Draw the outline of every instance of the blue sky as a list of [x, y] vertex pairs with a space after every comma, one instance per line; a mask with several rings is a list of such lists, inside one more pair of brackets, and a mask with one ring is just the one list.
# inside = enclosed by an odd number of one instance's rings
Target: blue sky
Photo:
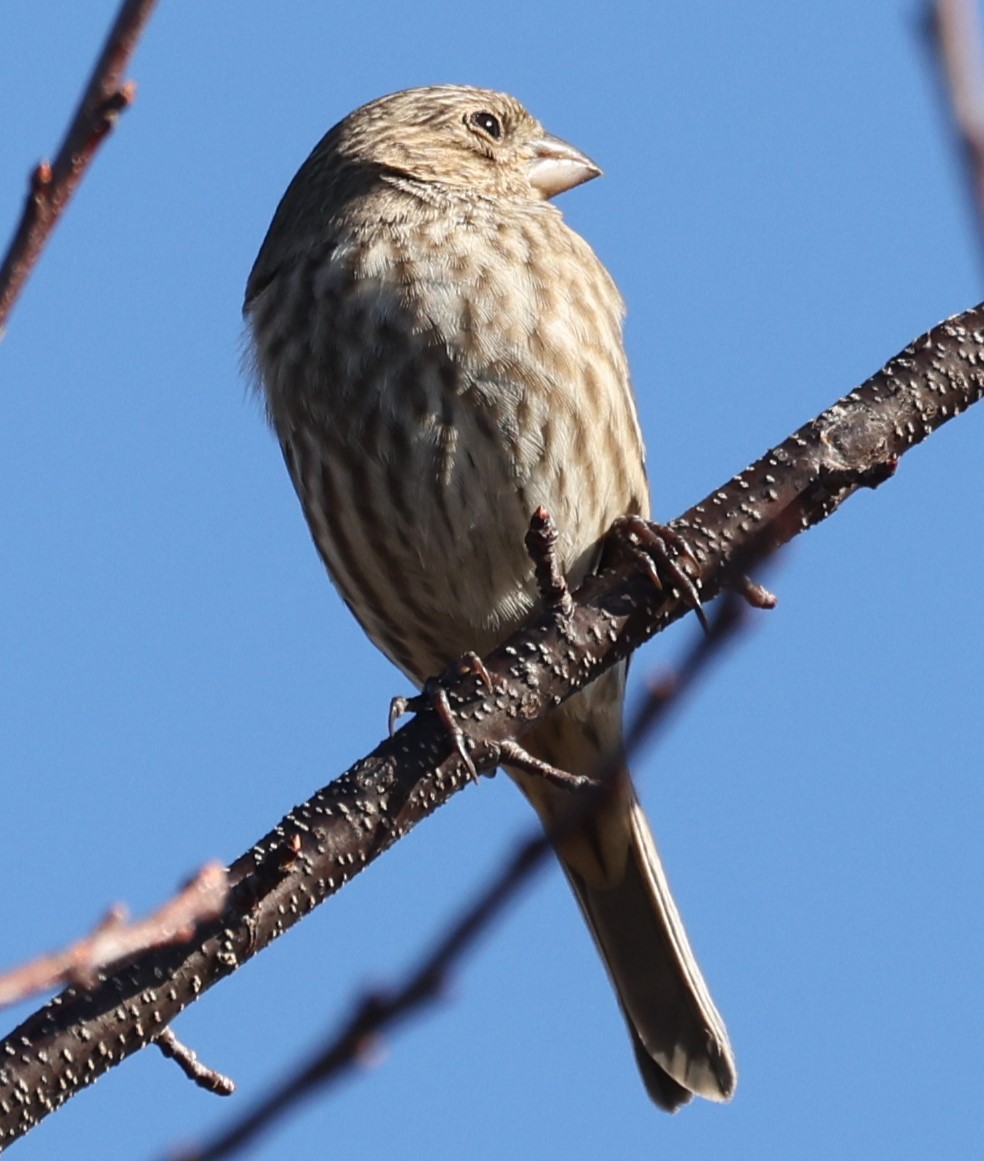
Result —
[[[7, 824], [0, 849], [2, 960], [11, 963], [76, 936], [114, 899], [146, 911], [208, 857], [234, 858], [293, 805], [376, 743], [403, 679], [364, 640], [321, 573], [275, 445], [238, 372], [242, 287], [281, 191], [324, 129], [365, 99], [409, 85], [451, 81], [505, 88], [603, 165], [607, 176], [564, 197], [563, 211], [611, 268], [628, 302], [627, 340], [648, 448], [656, 513], [670, 519], [870, 373], [921, 331], [981, 299], [984, 280], [962, 179], [910, 0], [773, 3], [448, 4], [188, 3], [163, 0], [132, 66], [139, 97], [86, 180], [14, 314], [0, 352], [0, 763]], [[980, 413], [963, 416], [904, 459], [898, 477], [793, 544], [765, 578], [780, 595], [636, 767], [691, 938], [733, 1037], [741, 1078], [731, 1106], [693, 1105], [671, 1119], [647, 1104], [607, 983], [558, 872], [542, 877], [467, 964], [441, 1007], [385, 1044], [377, 1064], [261, 1144], [250, 1156], [689, 1158], [969, 1157], [984, 1144], [982, 786]], [[72, 1102], [16, 1149], [27, 1160], [74, 1156], [148, 1158], [221, 1124], [333, 1026], [358, 988], [395, 979], [533, 820], [502, 778], [466, 791], [303, 924], [182, 1016], [175, 1031], [241, 1087], [231, 1103], [201, 1094], [156, 1054], [142, 1053]], [[108, 0], [65, 5], [48, 21], [26, 0], [0, 6], [0, 231], [13, 229], [31, 164], [54, 151], [116, 5]], [[670, 667], [696, 631], [689, 622], [639, 654], [634, 678]]]

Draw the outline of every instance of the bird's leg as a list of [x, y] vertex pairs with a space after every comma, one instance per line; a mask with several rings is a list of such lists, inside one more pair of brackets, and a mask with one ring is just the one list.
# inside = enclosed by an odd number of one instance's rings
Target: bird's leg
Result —
[[489, 692], [494, 688], [493, 680], [480, 657], [475, 652], [468, 652], [447, 668], [439, 677], [427, 679], [420, 693], [412, 697], [398, 696], [391, 700], [389, 714], [389, 732], [391, 737], [394, 732], [397, 720], [407, 712], [417, 712], [429, 708], [433, 710], [450, 737], [456, 753], [465, 766], [472, 780], [478, 782], [478, 774], [468, 749], [466, 738], [454, 715], [445, 686], [449, 683], [470, 674], [476, 676]]
[[573, 600], [565, 577], [560, 568], [556, 550], [558, 535], [556, 526], [550, 513], [541, 505], [533, 514], [525, 540], [526, 549], [533, 563], [537, 586], [544, 608], [563, 620], [569, 618], [573, 611]]
[[468, 751], [465, 735], [458, 723], [451, 708], [447, 693], [441, 682], [442, 678], [429, 678], [424, 684], [422, 691], [413, 697], [397, 696], [391, 700], [389, 714], [389, 732], [392, 737], [398, 719], [408, 712], [417, 713], [429, 708], [433, 710], [450, 737], [454, 750], [465, 766], [470, 778], [477, 783], [478, 775], [475, 765]]
[[497, 761], [516, 768], [534, 776], [542, 778], [550, 784], [566, 790], [577, 790], [599, 785], [593, 780], [584, 776], [572, 774], [535, 757], [513, 740], [507, 740], [498, 744]]
[[627, 515], [614, 522], [610, 534], [617, 548], [644, 564], [655, 586], [660, 590], [670, 586], [696, 614], [705, 632], [709, 631], [709, 624], [696, 585], [680, 563], [684, 558], [698, 564], [685, 538], [668, 526], [648, 521], [637, 515]]

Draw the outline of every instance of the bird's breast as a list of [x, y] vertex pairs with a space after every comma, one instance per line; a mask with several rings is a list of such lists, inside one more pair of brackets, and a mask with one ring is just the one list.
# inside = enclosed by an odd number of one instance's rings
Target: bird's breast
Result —
[[281, 437], [315, 539], [337, 585], [370, 634], [405, 669], [422, 678], [468, 649], [485, 651], [526, 615], [534, 599], [532, 569], [523, 545], [531, 513], [543, 504], [559, 525], [561, 564], [576, 576], [590, 568], [598, 539], [617, 515], [646, 506], [642, 452], [621, 341], [621, 301], [603, 266], [549, 206], [547, 215], [510, 222], [487, 215], [398, 221], [355, 230], [276, 291], [307, 329], [298, 348], [269, 355], [253, 322], [272, 420]]

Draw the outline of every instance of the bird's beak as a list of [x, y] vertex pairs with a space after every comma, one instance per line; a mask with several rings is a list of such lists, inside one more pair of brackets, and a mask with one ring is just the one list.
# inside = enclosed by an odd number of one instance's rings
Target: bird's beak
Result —
[[544, 135], [532, 141], [532, 158], [527, 167], [528, 176], [532, 186], [548, 199], [601, 175], [602, 170], [584, 154], [566, 142], [554, 136]]

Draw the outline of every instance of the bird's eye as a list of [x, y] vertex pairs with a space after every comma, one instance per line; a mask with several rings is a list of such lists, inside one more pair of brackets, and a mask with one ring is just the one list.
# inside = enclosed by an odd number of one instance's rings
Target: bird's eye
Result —
[[481, 130], [494, 140], [499, 140], [502, 134], [502, 128], [500, 120], [493, 114], [487, 111], [479, 111], [471, 114], [468, 120], [471, 125]]

